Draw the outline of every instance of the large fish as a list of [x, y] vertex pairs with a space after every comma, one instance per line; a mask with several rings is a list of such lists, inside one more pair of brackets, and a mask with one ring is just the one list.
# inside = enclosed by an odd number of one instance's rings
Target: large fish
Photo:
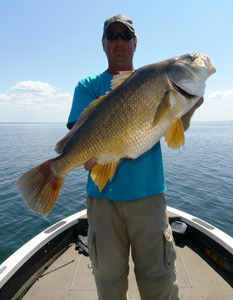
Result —
[[16, 185], [31, 210], [42, 215], [48, 214], [56, 201], [67, 174], [92, 158], [96, 158], [97, 162], [91, 171], [91, 176], [101, 192], [108, 180], [112, 179], [121, 158], [127, 157], [135, 159], [148, 150], [164, 136], [168, 146], [174, 149], [184, 145], [184, 135], [181, 117], [192, 108], [204, 93], [206, 79], [216, 71], [207, 56], [200, 53], [192, 53], [143, 67], [133, 72], [122, 72], [113, 78], [112, 91], [92, 102], [83, 113], [70, 132], [57, 144], [55, 149], [60, 155], [32, 169], [17, 180]]

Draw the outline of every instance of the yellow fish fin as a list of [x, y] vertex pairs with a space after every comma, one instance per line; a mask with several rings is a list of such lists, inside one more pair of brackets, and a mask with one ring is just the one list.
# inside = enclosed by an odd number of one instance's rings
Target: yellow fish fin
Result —
[[133, 71], [123, 71], [119, 72], [119, 74], [113, 76], [113, 78], [111, 82], [111, 90], [115, 90], [116, 89], [125, 81], [135, 72]]
[[71, 138], [78, 130], [81, 126], [88, 118], [96, 108], [106, 97], [109, 93], [110, 92], [106, 92], [106, 94], [102, 96], [97, 99], [92, 101], [83, 111], [79, 118], [67, 135], [58, 142], [55, 147], [55, 151], [58, 153], [62, 153], [64, 149], [68, 142]]
[[167, 144], [170, 148], [175, 149], [179, 148], [180, 146], [184, 146], [185, 139], [184, 135], [184, 131], [182, 122], [180, 118], [177, 118], [171, 125], [166, 134], [165, 139], [165, 144]]
[[162, 99], [161, 99], [155, 114], [153, 122], [153, 126], [156, 126], [159, 122], [164, 116], [168, 116], [169, 109], [171, 108], [170, 94], [168, 90], [164, 95]]
[[109, 180], [111, 181], [115, 173], [116, 169], [118, 165], [118, 162], [111, 162], [113, 163], [99, 164], [97, 162], [91, 170], [91, 177], [95, 183], [99, 187], [99, 191], [101, 192], [103, 188], [104, 188], [108, 181]]

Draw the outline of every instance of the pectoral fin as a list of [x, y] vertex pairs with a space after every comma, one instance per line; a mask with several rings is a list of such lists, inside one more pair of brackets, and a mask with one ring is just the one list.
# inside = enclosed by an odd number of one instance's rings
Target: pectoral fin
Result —
[[155, 114], [153, 122], [153, 126], [156, 126], [159, 122], [165, 115], [167, 116], [171, 107], [170, 94], [170, 92], [168, 91], [163, 95], [165, 96], [161, 99]]
[[184, 135], [184, 131], [182, 122], [180, 118], [177, 118], [171, 125], [166, 134], [165, 139], [165, 144], [167, 144], [170, 148], [175, 149], [179, 148], [180, 146], [184, 146], [185, 139]]
[[91, 170], [91, 177], [95, 183], [99, 187], [99, 191], [101, 192], [103, 188], [104, 188], [108, 181], [109, 180], [111, 181], [115, 173], [116, 169], [118, 165], [118, 162], [112, 162], [114, 163], [98, 164], [97, 162]]

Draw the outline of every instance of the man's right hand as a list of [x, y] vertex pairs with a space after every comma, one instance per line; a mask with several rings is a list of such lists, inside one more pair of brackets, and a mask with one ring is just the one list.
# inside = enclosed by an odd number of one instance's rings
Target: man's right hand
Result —
[[[97, 163], [97, 159], [95, 158], [93, 158], [89, 160], [84, 164], [84, 168], [89, 171], [91, 169], [92, 169], [93, 166]], [[125, 158], [121, 158], [119, 161], [119, 164], [123, 159]], [[132, 160], [134, 159], [130, 159], [128, 160]]]
[[84, 168], [87, 170], [93, 169], [91, 168], [97, 163], [97, 159], [95, 158], [93, 158], [89, 160], [84, 164]]

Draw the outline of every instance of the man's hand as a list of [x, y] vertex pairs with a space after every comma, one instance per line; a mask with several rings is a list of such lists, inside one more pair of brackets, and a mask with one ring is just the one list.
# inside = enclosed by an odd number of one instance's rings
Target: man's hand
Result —
[[93, 169], [91, 168], [97, 163], [97, 159], [95, 158], [93, 158], [91, 159], [84, 164], [84, 168], [87, 170]]
[[[84, 168], [89, 171], [91, 169], [92, 169], [93, 166], [97, 163], [97, 159], [95, 158], [93, 158], [91, 159], [84, 164]], [[121, 158], [119, 161], [119, 164], [123, 159], [125, 158]], [[129, 159], [130, 161], [134, 159]]]
[[203, 104], [204, 100], [204, 99], [205, 98], [201, 97], [198, 102], [194, 105], [192, 109], [185, 114], [181, 119], [183, 124], [184, 131], [188, 129], [190, 125], [190, 122], [191, 118], [193, 115], [196, 109]]

